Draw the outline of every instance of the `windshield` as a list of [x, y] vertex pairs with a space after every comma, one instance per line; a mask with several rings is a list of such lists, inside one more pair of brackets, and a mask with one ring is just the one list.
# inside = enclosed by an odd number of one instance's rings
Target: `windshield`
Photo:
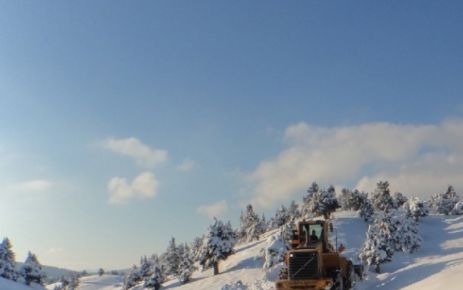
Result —
[[300, 230], [301, 236], [300, 234], [301, 241], [307, 241], [311, 243], [319, 241], [322, 239], [322, 225], [318, 224], [302, 224]]

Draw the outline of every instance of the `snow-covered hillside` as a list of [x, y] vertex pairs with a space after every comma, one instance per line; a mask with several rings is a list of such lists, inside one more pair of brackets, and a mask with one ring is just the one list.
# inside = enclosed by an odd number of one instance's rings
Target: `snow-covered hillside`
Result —
[[6, 280], [6, 279], [0, 277], [0, 290], [45, 290], [42, 286], [35, 284], [34, 284], [31, 286], [30, 287], [20, 283], [15, 282], [10, 280]]
[[[415, 289], [424, 290], [439, 289], [443, 287], [447, 290], [453, 290], [461, 289], [463, 284], [463, 229], [463, 216], [428, 216], [421, 221], [421, 234], [424, 241], [421, 250], [413, 254], [395, 253], [392, 262], [383, 265], [381, 275], [370, 272], [366, 280], [358, 283], [355, 288], [359, 290], [376, 289], [392, 290], [401, 289]], [[274, 289], [274, 281], [277, 277], [276, 271], [267, 271], [262, 268], [264, 261], [261, 252], [265, 245], [267, 238], [277, 232], [273, 231], [263, 235], [260, 240], [236, 247], [234, 255], [230, 256], [227, 260], [220, 263], [220, 274], [215, 277], [210, 269], [203, 272], [197, 271], [193, 274], [192, 281], [181, 286], [176, 280], [165, 282], [162, 289], [179, 290], [220, 290], [226, 284], [230, 284], [241, 281], [252, 290], [269, 290]], [[338, 244], [343, 243], [346, 247], [345, 255], [355, 260], [359, 249], [362, 245], [367, 227], [366, 223], [353, 212], [338, 212], [334, 214], [335, 226], [337, 232]], [[105, 275], [101, 277], [93, 276], [82, 278], [78, 290], [121, 290], [122, 278], [118, 276]], [[334, 234], [331, 242], [336, 242]], [[11, 289], [18, 290], [30, 290], [29, 288], [23, 289]]]

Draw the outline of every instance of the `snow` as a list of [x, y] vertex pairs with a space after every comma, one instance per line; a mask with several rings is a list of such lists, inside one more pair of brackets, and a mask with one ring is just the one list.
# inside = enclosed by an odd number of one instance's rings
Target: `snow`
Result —
[[[366, 279], [356, 284], [355, 290], [369, 290], [373, 289], [392, 290], [404, 289], [411, 290], [422, 290], [441, 289], [451, 290], [462, 289], [463, 281], [463, 229], [463, 216], [452, 216], [432, 215], [424, 218], [420, 222], [421, 234], [423, 238], [422, 248], [417, 252], [412, 254], [400, 252], [395, 253], [392, 262], [386, 263], [381, 266], [382, 273], [376, 274], [370, 271]], [[213, 276], [212, 270], [203, 271], [194, 271], [191, 282], [181, 285], [176, 279], [165, 282], [161, 289], [172, 290], [220, 290], [227, 284], [236, 288], [237, 282], [241, 281], [250, 290], [274, 290], [274, 281], [278, 275], [277, 269], [263, 269], [263, 250], [269, 237], [278, 234], [277, 229], [263, 234], [259, 240], [236, 246], [234, 254], [219, 263], [220, 275]], [[367, 225], [355, 212], [335, 212], [333, 216], [335, 230], [332, 234], [331, 239], [334, 245], [337, 237], [338, 246], [342, 243], [347, 247], [343, 254], [358, 263], [357, 256], [365, 237]], [[81, 278], [78, 290], [121, 290], [122, 280], [120, 276], [103, 275], [102, 277], [92, 276]], [[0, 283], [0, 289], [23, 290], [31, 290], [31, 288], [14, 283], [16, 288], [6, 287]], [[143, 287], [135, 287], [134, 290], [141, 290]]]
[[19, 283], [9, 280], [2, 278], [0, 278], [0, 289], [3, 290], [45, 290], [42, 286], [35, 284], [30, 285], [32, 286], [27, 286], [23, 284]]

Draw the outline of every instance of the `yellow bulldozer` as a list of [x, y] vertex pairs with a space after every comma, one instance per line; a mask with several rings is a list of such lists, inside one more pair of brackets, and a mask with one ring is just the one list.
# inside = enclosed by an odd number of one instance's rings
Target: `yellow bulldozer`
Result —
[[286, 267], [281, 270], [280, 279], [276, 283], [276, 290], [344, 290], [352, 288], [355, 273], [360, 274], [363, 270], [359, 265], [354, 266], [352, 262], [340, 253], [345, 249], [342, 244], [337, 250], [329, 241], [329, 233], [333, 228], [331, 223], [326, 220], [301, 221], [294, 230], [290, 241], [291, 249], [286, 253], [285, 261]]

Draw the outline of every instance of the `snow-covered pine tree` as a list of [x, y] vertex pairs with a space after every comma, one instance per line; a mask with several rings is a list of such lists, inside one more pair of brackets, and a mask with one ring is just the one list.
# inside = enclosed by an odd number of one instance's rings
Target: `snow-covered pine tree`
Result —
[[403, 194], [399, 192], [395, 192], [393, 195], [394, 205], [395, 203], [395, 208], [398, 208], [404, 205], [408, 200], [408, 198]]
[[260, 221], [259, 216], [255, 213], [252, 205], [248, 204], [244, 213], [242, 212], [240, 216], [240, 228], [238, 232], [239, 238], [242, 242], [249, 242], [254, 240], [258, 240], [259, 236], [263, 231], [261, 222]]
[[336, 196], [335, 188], [332, 185], [325, 190], [324, 189], [320, 189], [317, 183], [313, 182], [307, 191], [307, 195], [303, 199], [303, 218], [309, 218], [313, 215], [318, 216], [323, 215], [325, 219], [329, 219], [331, 213], [335, 211], [339, 206]]
[[447, 190], [446, 192], [434, 195], [431, 200], [431, 207], [434, 211], [438, 213], [447, 215], [451, 213], [457, 203], [460, 199], [454, 189], [453, 186], [449, 185]]
[[299, 209], [299, 205], [293, 200], [292, 200], [288, 208], [288, 213], [292, 221], [301, 217], [301, 213]]
[[142, 279], [145, 279], [151, 276], [152, 274], [152, 260], [147, 258], [146, 256], [142, 256], [140, 259], [140, 262], [139, 273]]
[[189, 281], [194, 270], [196, 270], [192, 256], [192, 253], [190, 249], [187, 244], [184, 244], [179, 246], [179, 254], [180, 260], [177, 277], [180, 283], [183, 284], [187, 283]]
[[23, 278], [26, 285], [30, 285], [32, 282], [38, 284], [43, 285], [43, 280], [45, 276], [44, 272], [42, 271], [42, 267], [37, 258], [36, 255], [29, 252], [27, 257], [24, 263], [21, 267], [20, 270], [20, 274]]
[[123, 287], [124, 290], [127, 290], [133, 287], [143, 280], [142, 279], [138, 268], [134, 265], [130, 271], [128, 272], [124, 278]]
[[150, 274], [148, 277], [145, 277], [145, 281], [144, 286], [145, 288], [157, 290], [160, 289], [162, 284], [165, 280], [165, 279], [160, 262], [160, 260], [157, 255], [152, 255], [150, 259], [149, 258], [149, 263], [151, 267]]
[[67, 290], [76, 290], [79, 285], [79, 278], [76, 276], [72, 276], [67, 287]]
[[291, 217], [287, 208], [283, 205], [281, 205], [277, 210], [274, 217], [272, 218], [271, 227], [273, 229], [274, 229], [278, 228], [285, 224], [291, 220]]
[[12, 250], [12, 245], [9, 239], [5, 237], [0, 245], [0, 277], [2, 277], [9, 280], [14, 280], [15, 282], [18, 278], [18, 274], [16, 270], [15, 254]]
[[421, 200], [417, 197], [414, 197], [410, 199], [404, 204], [404, 208], [408, 210], [409, 214], [409, 215], [413, 217], [415, 221], [421, 220], [419, 219], [428, 215], [429, 211], [427, 204], [423, 201]]
[[200, 260], [200, 264], [205, 268], [213, 267], [214, 271], [214, 275], [219, 274], [219, 267], [218, 265], [220, 260], [224, 260], [233, 253], [233, 247], [236, 241], [236, 237], [234, 232], [231, 226], [230, 222], [225, 224], [221, 221], [214, 218], [214, 223], [209, 227], [207, 236], [205, 244], [203, 248]]
[[370, 199], [366, 198], [360, 208], [359, 213], [360, 217], [364, 219], [364, 221], [369, 223], [369, 222], [373, 221], [374, 209], [374, 208]]
[[204, 236], [200, 237], [196, 237], [191, 244], [190, 249], [191, 247], [192, 257], [194, 262], [198, 262], [201, 254], [201, 250], [203, 246], [205, 238]]
[[178, 253], [178, 251], [174, 237], [173, 236], [169, 242], [168, 247], [166, 251], [165, 257], [166, 274], [176, 276], [178, 273], [178, 267], [180, 260]]
[[397, 209], [393, 209], [386, 213], [386, 219], [389, 225], [390, 230], [392, 237], [393, 245], [395, 250], [410, 253], [416, 252], [421, 246], [422, 240], [421, 236], [419, 234], [419, 229], [418, 224], [405, 208], [402, 207]]
[[378, 274], [380, 271], [380, 264], [391, 261], [394, 252], [393, 241], [393, 237], [390, 231], [390, 227], [386, 217], [383, 213], [380, 213], [369, 226], [366, 234], [366, 238], [363, 245], [359, 255], [360, 260], [365, 264], [369, 266], [374, 264], [375, 270]]
[[341, 199], [341, 207], [345, 210], [351, 210], [356, 211], [360, 210], [367, 199], [368, 198], [367, 193], [363, 192], [358, 191], [360, 190], [355, 189], [354, 191], [344, 188], [343, 190], [342, 188]]
[[396, 208], [395, 202], [390, 193], [389, 186], [389, 182], [387, 181], [379, 181], [375, 190], [372, 195], [371, 200], [372, 200], [372, 204], [375, 210], [386, 211], [393, 208]]

